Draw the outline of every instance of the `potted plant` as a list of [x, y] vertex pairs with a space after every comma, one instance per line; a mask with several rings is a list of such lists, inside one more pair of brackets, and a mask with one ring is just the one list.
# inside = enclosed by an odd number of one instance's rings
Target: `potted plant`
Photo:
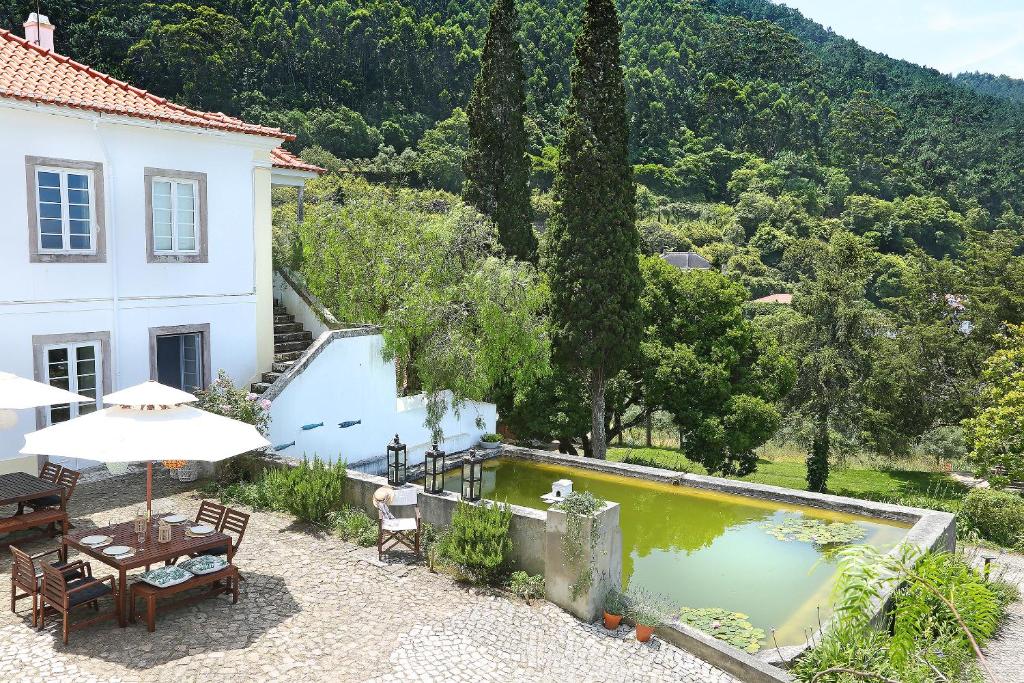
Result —
[[493, 433], [484, 433], [480, 439], [480, 447], [484, 449], [491, 450], [499, 448], [502, 442], [502, 438], [499, 434]]
[[636, 625], [636, 640], [640, 642], [647, 642], [653, 633], [655, 627], [660, 624], [664, 617], [666, 611], [663, 606], [663, 602], [658, 596], [639, 589], [630, 591], [627, 601], [627, 615]]
[[603, 617], [604, 627], [609, 630], [613, 630], [617, 629], [626, 610], [626, 598], [621, 592], [615, 589], [609, 589], [604, 596], [603, 605]]

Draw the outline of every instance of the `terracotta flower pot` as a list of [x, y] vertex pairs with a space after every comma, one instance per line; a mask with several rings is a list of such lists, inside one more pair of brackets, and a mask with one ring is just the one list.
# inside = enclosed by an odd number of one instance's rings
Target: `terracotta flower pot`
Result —
[[647, 642], [651, 637], [655, 627], [638, 624], [636, 626], [636, 632], [635, 636], [637, 641], [642, 642]]
[[604, 627], [609, 630], [613, 630], [617, 629], [622, 619], [622, 615], [617, 615], [611, 614], [604, 610], [603, 622], [604, 620]]

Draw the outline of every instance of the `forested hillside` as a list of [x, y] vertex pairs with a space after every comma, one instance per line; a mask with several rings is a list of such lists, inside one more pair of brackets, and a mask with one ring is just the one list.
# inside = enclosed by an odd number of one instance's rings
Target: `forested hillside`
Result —
[[[658, 194], [675, 199], [729, 200], [729, 175], [753, 156], [772, 161], [789, 152], [818, 176], [846, 175], [852, 190], [884, 199], [934, 192], [962, 212], [979, 205], [995, 218], [1010, 204], [1020, 213], [1024, 163], [1024, 114], [1017, 103], [986, 98], [934, 71], [877, 55], [768, 0], [638, 0], [621, 4], [634, 162], [645, 165], [639, 178]], [[86, 63], [182, 103], [278, 123], [301, 133], [297, 148], [316, 142], [339, 157], [375, 157], [382, 142], [399, 152], [416, 144], [427, 130], [465, 104], [474, 77], [489, 3], [479, 0], [218, 0], [148, 3], [119, 0], [51, 0], [42, 7], [58, 25], [58, 49]], [[544, 151], [553, 152], [565, 98], [579, 3], [572, 0], [526, 0], [520, 3], [528, 89], [539, 184], [544, 185]], [[0, 25], [18, 30], [28, 11], [24, 0], [0, 0]], [[424, 178], [442, 185], [452, 179]]]
[[1024, 80], [1013, 78], [1003, 75], [998, 76], [986, 73], [970, 72], [960, 73], [955, 79], [956, 82], [970, 87], [980, 93], [990, 95], [995, 97], [1014, 101], [1019, 103], [1024, 102]]
[[[710, 452], [749, 454], [762, 437], [730, 445], [721, 439], [777, 403], [796, 435], [813, 417], [845, 446], [899, 455], [928, 442], [965, 453], [961, 422], [979, 411], [983, 370], [1010, 324], [1024, 323], [1024, 109], [1011, 82], [978, 76], [960, 78], [877, 55], [768, 0], [633, 0], [619, 3], [630, 143], [643, 252], [693, 248], [722, 271], [681, 283], [653, 264], [644, 265], [646, 295], [673, 305], [649, 310], [649, 330], [672, 331], [667, 337], [644, 339], [646, 359], [612, 384], [608, 412], [612, 436], [652, 411], [666, 411], [706, 461]], [[479, 326], [515, 319], [513, 307], [480, 323], [476, 288], [488, 281], [505, 306], [521, 300], [524, 321], [544, 311], [544, 281], [527, 265], [494, 258], [494, 237], [481, 231], [471, 269], [428, 279], [358, 299], [358, 287], [374, 280], [321, 281], [321, 259], [337, 259], [357, 273], [365, 258], [348, 264], [350, 231], [366, 231], [365, 243], [406, 251], [416, 229], [440, 210], [448, 227], [428, 261], [445, 263], [478, 228], [457, 198], [433, 191], [461, 192], [469, 129], [466, 105], [478, 70], [490, 2], [483, 0], [223, 0], [147, 3], [124, 0], [50, 0], [41, 7], [57, 26], [57, 51], [181, 103], [280, 126], [299, 135], [293, 150], [330, 169], [362, 170], [369, 183], [327, 177], [310, 191], [312, 219], [296, 227], [291, 210], [278, 210], [278, 255], [302, 270], [343, 318], [380, 323], [405, 369], [406, 389], [465, 385], [465, 395], [494, 397], [507, 375], [522, 374], [502, 410], [521, 434], [584, 439], [588, 428], [575, 379], [557, 373], [530, 387], [541, 374], [505, 368], [515, 327], [493, 328], [494, 357]], [[526, 81], [526, 119], [534, 224], [542, 234], [555, 207], [551, 196], [581, 4], [578, 0], [523, 0], [517, 3]], [[399, 241], [368, 218], [389, 216], [395, 195], [383, 183], [406, 186], [409, 232]], [[443, 319], [448, 326], [413, 329], [394, 300], [426, 291], [448, 307], [415, 317], [416, 325]], [[794, 306], [756, 311], [739, 314], [744, 301], [775, 292], [795, 292]], [[23, 0], [0, 0], [0, 25], [18, 30], [28, 10]], [[829, 375], [831, 395], [824, 396], [811, 371]], [[757, 428], [765, 439], [779, 426], [777, 415]], [[544, 356], [543, 347], [517, 350], [519, 360]], [[480, 359], [477, 378], [461, 372]]]

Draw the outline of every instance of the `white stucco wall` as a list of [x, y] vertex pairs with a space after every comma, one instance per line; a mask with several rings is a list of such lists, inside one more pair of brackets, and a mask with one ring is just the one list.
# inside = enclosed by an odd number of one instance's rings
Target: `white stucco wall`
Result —
[[[430, 446], [430, 431], [424, 427], [425, 413], [422, 397], [399, 398], [397, 394], [394, 362], [384, 360], [381, 354], [384, 339], [378, 334], [361, 334], [357, 336], [336, 338], [326, 344], [272, 401], [270, 439], [275, 446], [295, 441], [295, 445], [281, 451], [282, 456], [297, 457], [319, 455], [323, 459], [353, 462], [384, 454], [387, 443], [398, 433], [409, 448], [409, 464], [422, 462], [424, 453]], [[449, 451], [461, 450], [475, 445], [482, 434], [495, 430], [496, 412], [494, 404], [470, 402], [463, 406], [458, 417], [450, 409], [443, 420], [444, 448]], [[344, 429], [338, 427], [339, 422], [361, 419], [361, 424]], [[323, 422], [324, 426], [306, 431], [301, 426]], [[483, 428], [476, 426], [477, 416], [482, 418]]]
[[[150, 379], [149, 327], [210, 324], [210, 374], [223, 367], [239, 384], [254, 380], [269, 364], [269, 346], [260, 360], [256, 340], [261, 336], [271, 344], [269, 238], [269, 182], [269, 151], [279, 140], [188, 129], [170, 129], [147, 122], [52, 107], [34, 107], [0, 99], [0, 324], [0, 369], [33, 378], [32, 335], [108, 331], [111, 336], [112, 386], [103, 386], [103, 394]], [[106, 263], [31, 263], [29, 259], [29, 221], [26, 179], [26, 155], [103, 163]], [[144, 170], [146, 166], [207, 174], [208, 263], [148, 263], [146, 250]], [[13, 465], [2, 461], [17, 456], [25, 433], [36, 428], [35, 412], [22, 410], [17, 428], [0, 433], [0, 471]], [[268, 241], [264, 249], [256, 249], [256, 238]], [[34, 470], [34, 458], [23, 467]]]

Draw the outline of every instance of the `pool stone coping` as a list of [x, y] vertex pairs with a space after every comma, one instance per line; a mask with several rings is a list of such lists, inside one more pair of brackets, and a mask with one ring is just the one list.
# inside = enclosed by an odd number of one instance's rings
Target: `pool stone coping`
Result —
[[[566, 455], [555, 452], [505, 445], [496, 455], [584, 469], [673, 485], [689, 487], [871, 517], [911, 525], [903, 541], [924, 550], [955, 550], [955, 518], [952, 513], [813, 492], [639, 465]], [[747, 682], [762, 683], [773, 681], [787, 682], [794, 680], [781, 668], [807, 651], [808, 644], [778, 648], [767, 648], [754, 656], [676, 620], [663, 622], [655, 631], [660, 637]], [[893, 596], [891, 591], [877, 598], [872, 623], [880, 624], [884, 619]], [[819, 642], [834, 620], [830, 619], [810, 637], [811, 642]]]

